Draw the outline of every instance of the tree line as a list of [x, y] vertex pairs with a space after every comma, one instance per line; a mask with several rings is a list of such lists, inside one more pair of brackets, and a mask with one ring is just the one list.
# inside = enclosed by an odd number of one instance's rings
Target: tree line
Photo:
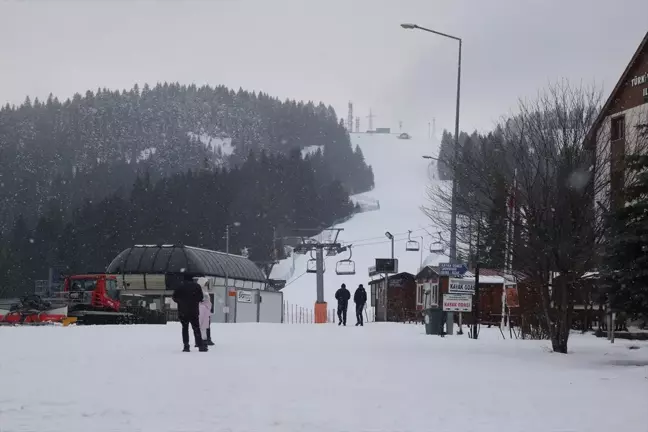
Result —
[[[613, 308], [635, 317], [648, 315], [645, 271], [641, 268], [645, 261], [646, 215], [648, 182], [643, 170], [648, 162], [644, 157], [628, 155], [630, 171], [636, 174], [625, 176], [627, 206], [616, 209], [609, 200], [610, 166], [613, 162], [610, 137], [594, 130], [602, 104], [601, 92], [594, 88], [575, 87], [564, 81], [549, 87], [534, 100], [520, 102], [516, 114], [505, 118], [488, 134], [461, 134], [456, 158], [453, 136], [444, 131], [438, 167], [440, 179], [456, 179], [458, 192], [454, 201], [459, 215], [457, 232], [460, 258], [490, 268], [511, 270], [522, 277], [526, 288], [534, 293], [536, 317], [556, 352], [566, 353], [576, 303], [607, 303], [611, 298]], [[424, 210], [439, 225], [449, 229], [447, 213], [454, 203], [448, 187], [437, 187], [430, 190], [430, 204]], [[634, 141], [625, 145], [639, 155], [648, 151], [648, 133], [633, 134]], [[597, 274], [594, 293], [584, 289], [584, 276]]]
[[[19, 106], [6, 105], [0, 109], [0, 233], [7, 233], [21, 214], [30, 227], [52, 205], [62, 206], [65, 220], [86, 200], [99, 201], [121, 188], [127, 188], [145, 171], [155, 181], [173, 174], [204, 168], [214, 169], [225, 166], [235, 166], [244, 162], [250, 151], [258, 152], [262, 150], [287, 154], [293, 149], [319, 148], [327, 170], [352, 194], [373, 188], [373, 174], [358, 148], [353, 149], [347, 132], [332, 107], [310, 102], [283, 101], [260, 92], [235, 91], [222, 86], [214, 87], [165, 83], [120, 91], [101, 89], [76, 95], [62, 102], [51, 94], [45, 101], [27, 99]], [[231, 139], [232, 153], [218, 144]]]
[[241, 225], [231, 228], [230, 251], [237, 254], [246, 247], [251, 260], [266, 261], [282, 257], [282, 234], [294, 228], [308, 228], [327, 227], [352, 214], [354, 210], [347, 191], [328, 171], [322, 155], [318, 154], [302, 158], [298, 149], [286, 155], [267, 152], [251, 152], [242, 164], [229, 168], [191, 170], [153, 181], [148, 173], [136, 178], [130, 190], [114, 192], [100, 201], [86, 200], [83, 205], [73, 211], [70, 220], [66, 222], [63, 209], [55, 205], [48, 206], [32, 229], [23, 217], [19, 217], [0, 243], [0, 297], [12, 297], [34, 291], [34, 280], [47, 279], [50, 265], [62, 266], [69, 273], [102, 272], [119, 252], [136, 244], [182, 244], [217, 250], [225, 250], [225, 226], [237, 222]]

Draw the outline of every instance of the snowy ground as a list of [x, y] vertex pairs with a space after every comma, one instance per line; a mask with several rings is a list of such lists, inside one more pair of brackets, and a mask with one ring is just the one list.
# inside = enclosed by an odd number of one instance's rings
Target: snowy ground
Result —
[[[179, 353], [179, 325], [160, 326], [0, 328], [0, 431], [248, 431], [253, 432], [276, 431], [451, 431], [455, 432], [642, 431], [646, 428], [645, 405], [648, 395], [648, 344], [620, 341], [613, 345], [591, 336], [574, 335], [570, 343], [572, 355], [550, 354], [546, 341], [501, 340], [498, 331], [483, 330], [478, 342], [457, 336], [442, 338], [424, 335], [422, 326], [376, 322], [360, 328], [329, 325], [243, 324], [213, 326], [217, 344], [209, 353]], [[641, 349], [628, 350], [631, 344]]]

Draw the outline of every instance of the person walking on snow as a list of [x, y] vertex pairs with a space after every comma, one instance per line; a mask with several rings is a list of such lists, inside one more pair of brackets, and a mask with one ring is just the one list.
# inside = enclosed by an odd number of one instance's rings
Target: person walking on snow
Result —
[[185, 353], [190, 351], [188, 327], [191, 324], [196, 344], [201, 352], [207, 352], [207, 346], [203, 341], [201, 335], [199, 321], [199, 306], [203, 299], [203, 293], [199, 284], [193, 281], [192, 277], [186, 275], [183, 282], [175, 289], [172, 297], [178, 306], [178, 316], [182, 326], [182, 336]]
[[367, 294], [365, 289], [361, 283], [356, 290], [354, 294], [354, 302], [356, 306], [356, 326], [363, 326], [363, 315], [362, 315], [367, 299]]
[[340, 286], [342, 287], [336, 291], [335, 297], [338, 302], [338, 308], [337, 312], [339, 321], [338, 325], [342, 325], [346, 326], [347, 314], [348, 303], [351, 296], [344, 283]]

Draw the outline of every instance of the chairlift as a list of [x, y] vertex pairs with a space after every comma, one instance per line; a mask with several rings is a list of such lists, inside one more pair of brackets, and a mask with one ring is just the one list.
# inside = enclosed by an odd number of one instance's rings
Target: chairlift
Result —
[[419, 251], [420, 247], [419, 242], [411, 239], [411, 235], [412, 231], [410, 229], [408, 232], [408, 240], [406, 243], [406, 251]]
[[[313, 256], [313, 252], [312, 250], [310, 256], [312, 257], [307, 261], [307, 265], [306, 272], [309, 273], [317, 273], [317, 259]], [[325, 271], [325, 264], [323, 261], [322, 266], [323, 266], [322, 270]]]
[[349, 257], [341, 260], [337, 262], [336, 267], [336, 275], [355, 275], [355, 263], [352, 259], [352, 246], [350, 245], [346, 247], [349, 252]]
[[439, 240], [434, 242], [430, 245], [430, 252], [439, 254], [444, 253], [445, 249], [441, 241], [441, 234], [439, 231], [438, 236], [439, 234]]

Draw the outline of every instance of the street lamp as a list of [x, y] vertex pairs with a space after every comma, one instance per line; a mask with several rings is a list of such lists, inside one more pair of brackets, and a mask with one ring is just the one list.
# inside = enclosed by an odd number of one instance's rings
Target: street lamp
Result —
[[394, 259], [394, 237], [388, 230], [387, 232], [386, 230], [385, 235], [390, 241], [391, 239], [391, 258]]
[[[400, 26], [405, 29], [415, 29], [424, 31], [458, 41], [459, 45], [458, 54], [457, 84], [455, 129], [455, 144], [454, 155], [455, 163], [458, 158], [459, 152], [459, 129], [460, 107], [460, 94], [461, 72], [461, 67], [462, 39], [458, 37], [419, 26], [415, 24], [405, 23]], [[451, 232], [450, 243], [450, 259], [452, 263], [456, 261], [457, 220], [456, 201], [457, 184], [456, 175], [453, 171], [452, 192]]]
[[[227, 308], [225, 314], [225, 322], [228, 323], [229, 321], [229, 278], [228, 273], [227, 266], [223, 266], [225, 271], [225, 289], [226, 293], [225, 302]], [[226, 248], [226, 255], [229, 256], [230, 229], [230, 224], [227, 224], [225, 232]], [[233, 222], [231, 226], [238, 227], [241, 225], [240, 222]]]

